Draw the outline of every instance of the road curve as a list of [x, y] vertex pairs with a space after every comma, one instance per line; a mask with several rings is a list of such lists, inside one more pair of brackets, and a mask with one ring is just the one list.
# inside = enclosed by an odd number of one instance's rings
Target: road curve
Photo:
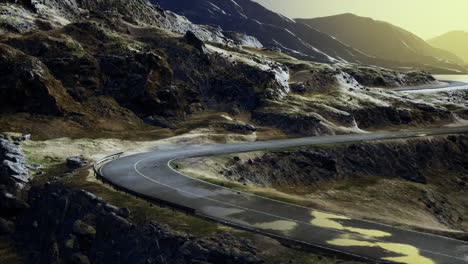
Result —
[[440, 264], [468, 264], [468, 243], [440, 236], [402, 229], [369, 221], [359, 220], [278, 201], [232, 190], [198, 180], [184, 175], [172, 169], [169, 164], [172, 160], [198, 156], [215, 155], [295, 147], [320, 144], [331, 144], [364, 141], [462, 133], [468, 133], [468, 127], [445, 128], [332, 136], [327, 136], [221, 145], [210, 145], [158, 151], [127, 156], [107, 163], [100, 168], [100, 173], [105, 179], [118, 186], [141, 195], [192, 208], [196, 215], [262, 233], [270, 236], [290, 239], [319, 249], [369, 260], [373, 263]]
[[395, 91], [412, 93], [427, 92], [441, 92], [451, 90], [467, 90], [468, 88], [468, 83], [459, 81], [441, 80], [442, 84], [438, 85], [427, 86], [407, 87], [395, 88], [391, 90]]

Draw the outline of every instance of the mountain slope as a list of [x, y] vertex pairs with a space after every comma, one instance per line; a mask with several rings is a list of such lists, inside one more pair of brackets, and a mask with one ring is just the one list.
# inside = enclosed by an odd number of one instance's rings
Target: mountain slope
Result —
[[46, 30], [51, 28], [60, 27], [75, 22], [80, 21], [91, 15], [106, 16], [113, 16], [139, 26], [154, 26], [166, 29], [175, 33], [184, 34], [189, 30], [202, 40], [227, 44], [247, 45], [257, 47], [261, 47], [259, 41], [252, 37], [231, 32], [222, 31], [221, 29], [204, 25], [197, 25], [190, 22], [186, 18], [162, 9], [143, 0], [125, 1], [127, 0], [104, 0], [100, 1], [90, 0], [49, 0], [43, 3], [36, 1], [26, 0], [22, 0], [20, 5], [12, 5], [19, 1], [13, 0], [5, 0], [12, 4], [0, 6], [0, 33], [10, 32], [11, 33], [24, 33], [41, 29]]
[[367, 54], [381, 59], [423, 64], [440, 65], [447, 61], [460, 64], [464, 62], [461, 59], [447, 51], [439, 49], [433, 47], [417, 36], [408, 31], [388, 23], [350, 14], [339, 15], [310, 19], [297, 19], [296, 21], [310, 26], [333, 36], [347, 44]]
[[428, 40], [427, 42], [435, 47], [449, 51], [455, 54], [465, 61], [465, 63], [468, 64], [468, 32], [460, 31], [452, 31], [438, 37]]
[[220, 27], [226, 30], [238, 31], [256, 37], [265, 46], [281, 48], [286, 53], [301, 59], [308, 59], [321, 62], [347, 61], [352, 62], [364, 62], [370, 59], [367, 55], [360, 52], [344, 44], [339, 41], [304, 24], [298, 23], [281, 15], [268, 10], [259, 4], [249, 0], [150, 0], [154, 3], [159, 4], [162, 8], [170, 10], [185, 16], [194, 23], [211, 25], [215, 27]]
[[[30, 0], [30, 5], [6, 4], [0, 3], [0, 10], [5, 10], [0, 18], [0, 30], [7, 32], [0, 37], [0, 66], [8, 74], [0, 75], [0, 123], [6, 127], [18, 127], [29, 120], [19, 121], [17, 114], [22, 113], [25, 118], [31, 115], [41, 115], [59, 122], [67, 122], [69, 131], [106, 130], [110, 133], [135, 129], [148, 129], [147, 124], [177, 130], [180, 123], [194, 115], [205, 111], [226, 112], [233, 115], [248, 113], [253, 124], [278, 129], [283, 133], [311, 135], [345, 133], [361, 128], [383, 128], [389, 125], [405, 126], [432, 123], [450, 119], [447, 109], [421, 105], [390, 91], [362, 87], [394, 87], [412, 85], [430, 84], [435, 80], [427, 72], [414, 72], [404, 73], [346, 63], [323, 64], [297, 59], [273, 50], [251, 47], [249, 43], [234, 45], [237, 39], [254, 39], [238, 33], [227, 32], [215, 27], [192, 24], [187, 19], [150, 4], [144, 0], [127, 1], [123, 0], [51, 0], [41, 3]], [[280, 16], [286, 25], [295, 23]], [[53, 130], [58, 136], [62, 131]], [[264, 16], [267, 23], [270, 17]], [[20, 20], [18, 14], [25, 18]]]

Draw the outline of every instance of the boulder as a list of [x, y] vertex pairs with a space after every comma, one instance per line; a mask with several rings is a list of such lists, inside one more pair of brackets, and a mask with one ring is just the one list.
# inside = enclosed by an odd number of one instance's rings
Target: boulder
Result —
[[22, 136], [13, 136], [11, 137], [13, 141], [18, 142], [22, 142], [30, 139], [31, 138], [31, 134], [26, 134]]
[[196, 48], [196, 49], [202, 51], [203, 53], [205, 49], [205, 45], [204, 42], [200, 39], [191, 31], [187, 31], [183, 39], [186, 43]]
[[230, 123], [224, 124], [224, 129], [227, 131], [238, 133], [246, 134], [251, 133], [256, 131], [257, 129], [256, 127], [252, 125], [239, 122], [240, 123]]
[[35, 171], [39, 170], [42, 166], [43, 165], [37, 164], [33, 164], [26, 167], [29, 168], [27, 169], [34, 171]]
[[30, 182], [32, 178], [29, 174], [27, 169], [26, 160], [19, 146], [11, 142], [4, 139], [0, 139], [0, 183], [10, 185], [10, 187], [18, 188], [23, 185], [17, 185], [13, 182], [17, 182], [22, 184]]
[[68, 158], [67, 157], [66, 164], [67, 162], [67, 167], [71, 169], [78, 169], [88, 165], [88, 161], [86, 159], [83, 155], [78, 155], [80, 156], [76, 156]]
[[28, 183], [31, 179], [24, 164], [10, 161], [11, 160], [4, 160], [2, 164], [0, 169], [0, 173], [4, 175], [12, 178], [19, 182]]

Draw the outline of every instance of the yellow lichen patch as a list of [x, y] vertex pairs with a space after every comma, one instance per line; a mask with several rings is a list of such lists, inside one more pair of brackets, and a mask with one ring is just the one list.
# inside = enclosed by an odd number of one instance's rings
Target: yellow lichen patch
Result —
[[413, 264], [437, 264], [432, 260], [420, 255], [419, 250], [415, 247], [410, 245], [404, 244], [395, 243], [377, 242], [372, 242], [356, 240], [352, 239], [342, 238], [328, 241], [329, 244], [338, 246], [349, 247], [353, 246], [360, 247], [378, 247], [394, 253], [402, 255], [398, 257], [387, 257], [381, 258], [384, 260], [393, 261], [398, 263]]
[[258, 223], [253, 226], [259, 228], [274, 230], [283, 231], [285, 231], [284, 232], [293, 230], [297, 225], [297, 223], [292, 221], [279, 220], [277, 221], [272, 222]]
[[344, 230], [360, 234], [364, 236], [373, 238], [380, 237], [384, 237], [391, 236], [391, 234], [386, 232], [381, 231], [372, 229], [366, 229], [350, 227], [345, 226], [334, 220], [351, 220], [348, 217], [331, 214], [316, 211], [312, 211], [311, 214], [314, 218], [311, 222], [311, 224], [316, 226], [334, 229], [340, 230]]

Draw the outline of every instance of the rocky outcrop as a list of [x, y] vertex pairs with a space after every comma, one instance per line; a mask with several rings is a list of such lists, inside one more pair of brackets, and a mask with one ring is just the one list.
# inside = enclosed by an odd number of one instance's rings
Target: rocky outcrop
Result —
[[15, 193], [17, 189], [21, 189], [24, 185], [31, 181], [32, 177], [30, 176], [27, 168], [26, 159], [20, 148], [19, 144], [4, 139], [0, 139], [0, 185], [5, 185], [8, 191]]
[[[9, 114], [26, 113], [44, 115], [65, 121], [71, 130], [140, 128], [146, 124], [173, 129], [177, 128], [179, 122], [198, 112], [209, 110], [221, 111], [236, 115], [242, 112], [252, 112], [252, 120], [259, 125], [273, 126], [287, 133], [307, 135], [339, 134], [359, 131], [359, 129], [381, 129], [391, 126], [420, 126], [453, 121], [445, 103], [440, 107], [429, 105], [421, 107], [400, 95], [383, 90], [367, 88], [361, 85], [382, 86], [398, 86], [429, 82], [433, 79], [426, 73], [418, 72], [405, 74], [374, 67], [363, 67], [345, 63], [329, 65], [303, 61], [275, 58], [285, 56], [274, 49], [262, 49], [238, 46], [240, 40], [256, 42], [247, 36], [233, 32], [228, 32], [237, 44], [222, 37], [215, 42], [209, 26], [194, 25], [184, 18], [141, 0], [134, 1], [108, 0], [65, 1], [55, 0], [42, 2], [25, 0], [19, 3], [31, 16], [30, 20], [42, 19], [50, 22], [52, 30], [39, 27], [26, 34], [12, 34], [0, 40], [0, 69], [7, 73], [0, 77], [0, 112]], [[0, 5], [6, 8], [15, 8], [15, 4]]]
[[220, 0], [212, 2], [208, 1], [185, 1], [163, 0], [152, 0], [151, 2], [160, 4], [164, 8], [186, 16], [192, 21], [196, 23], [218, 26], [226, 30], [241, 32], [246, 32], [260, 40], [260, 42], [266, 46], [280, 48], [286, 53], [301, 59], [311, 60], [325, 62], [334, 62], [344, 60], [355, 62], [359, 60], [364, 61], [368, 59], [368, 56], [344, 44], [329, 36], [303, 24], [297, 23], [293, 20], [268, 10], [261, 5], [253, 1], [247, 0], [236, 1]]
[[[104, 16], [113, 16], [139, 26], [155, 26], [167, 29], [173, 32], [183, 34], [188, 31], [192, 31], [197, 36], [205, 41], [209, 41], [232, 45], [248, 45], [258, 47], [262, 47], [261, 43], [253, 37], [244, 35], [239, 33], [225, 32], [219, 28], [203, 25], [198, 25], [194, 24], [184, 17], [162, 9], [158, 6], [143, 0], [128, 1], [120, 0], [110, 0], [102, 1], [90, 0], [80, 1], [72, 0], [68, 1], [54, 0], [43, 1], [31, 0], [23, 0], [19, 1], [7, 0], [10, 4], [8, 8], [4, 8], [0, 5], [0, 30], [18, 33], [23, 33], [39, 29], [49, 29], [66, 25], [70, 23], [77, 22], [87, 18], [91, 15]], [[22, 21], [14, 18], [21, 17]]]
[[73, 170], [84, 167], [85, 166], [88, 164], [88, 160], [82, 155], [77, 156], [71, 157], [66, 159], [66, 163], [68, 168]]
[[21, 197], [21, 193], [28, 185], [32, 178], [29, 173], [26, 159], [19, 146], [19, 142], [31, 137], [29, 135], [14, 137], [17, 141], [11, 142], [5, 139], [3, 135], [0, 138], [0, 236], [8, 235], [14, 232], [14, 225], [13, 221], [16, 216], [22, 213], [29, 208], [28, 204], [23, 201]]
[[351, 67], [346, 67], [342, 68], [342, 70], [353, 77], [359, 84], [370, 87], [392, 87], [411, 86], [415, 86], [434, 83], [436, 80], [430, 73], [418, 71], [408, 72], [404, 74], [395, 71], [387, 70], [382, 68], [368, 67], [354, 65]]
[[[107, 24], [99, 24], [93, 21], [82, 21], [68, 24], [59, 30], [47, 32], [40, 32], [21, 37], [11, 38], [6, 41], [5, 49], [20, 50], [29, 55], [25, 57], [35, 60], [44, 73], [42, 77], [54, 84], [49, 90], [60, 92], [60, 98], [51, 97], [58, 102], [48, 102], [48, 97], [31, 98], [30, 94], [15, 98], [37, 102], [37, 106], [25, 102], [10, 105], [28, 107], [28, 109], [16, 109], [12, 107], [11, 111], [27, 111], [37, 113], [58, 115], [64, 112], [60, 100], [69, 101], [68, 106], [92, 102], [91, 98], [99, 96], [108, 96], [113, 98], [123, 107], [131, 110], [140, 117], [159, 116], [169, 119], [181, 119], [194, 112], [210, 108], [229, 110], [233, 108], [244, 109], [253, 109], [262, 98], [280, 98], [289, 92], [287, 69], [281, 65], [270, 61], [235, 59], [227, 50], [213, 47], [208, 52], [203, 41], [194, 31], [188, 31], [184, 37], [173, 37], [166, 31], [154, 28], [143, 29], [105, 16]], [[3, 77], [11, 78], [4, 83], [12, 83], [21, 77], [16, 74]], [[45, 105], [50, 105], [47, 111], [40, 109]], [[5, 108], [10, 104], [1, 104]], [[36, 83], [41, 80], [31, 80]], [[10, 88], [12, 92], [20, 93]], [[73, 112], [83, 112], [77, 109]], [[54, 108], [54, 103], [59, 105]]]
[[[420, 68], [446, 73], [467, 72], [466, 67], [462, 66], [460, 60], [455, 56], [439, 49], [435, 49], [417, 37], [408, 32], [383, 22], [376, 28], [369, 29], [369, 19], [363, 19], [364, 23], [357, 25], [353, 18], [358, 16], [348, 14], [336, 16], [346, 18], [335, 20], [328, 18], [318, 18], [318, 20], [325, 20], [324, 26], [319, 28], [309, 21], [291, 19], [269, 10], [256, 1], [248, 0], [223, 0], [201, 1], [173, 0], [150, 0], [154, 3], [158, 3], [164, 8], [186, 16], [195, 23], [207, 24], [238, 32], [244, 32], [257, 38], [264, 46], [278, 48], [286, 54], [299, 59], [322, 62], [348, 62], [360, 64], [374, 65], [399, 70], [405, 67]], [[347, 42], [348, 38], [354, 39], [354, 42]], [[345, 31], [335, 35], [336, 31]], [[380, 37], [383, 31], [388, 33]]]
[[299, 134], [303, 135], [314, 136], [334, 133], [328, 127], [323, 124], [322, 120], [313, 114], [303, 113], [286, 113], [288, 112], [281, 113], [269, 112], [258, 110], [252, 112], [252, 116], [251, 117], [253, 121], [259, 124], [269, 126], [276, 127], [282, 130], [287, 133], [292, 134]]
[[2, 74], [0, 77], [0, 111], [4, 113], [25, 112], [50, 115], [63, 115], [64, 113], [73, 111], [73, 109], [78, 107], [63, 87], [60, 82], [55, 79], [44, 64], [39, 60], [9, 46], [0, 44], [0, 70]]
[[[285, 188], [296, 186], [306, 187], [311, 186], [319, 186], [324, 183], [369, 176], [374, 177], [400, 178], [417, 183], [427, 183], [429, 172], [447, 170], [460, 172], [461, 175], [468, 172], [468, 137], [464, 135], [441, 137], [426, 139], [412, 139], [404, 142], [394, 141], [374, 143], [358, 143], [347, 146], [339, 146], [332, 148], [308, 149], [289, 151], [269, 152], [246, 162], [234, 162], [221, 174], [230, 180], [246, 183], [253, 183], [261, 186]], [[430, 201], [426, 199], [430, 207]]]
[[175, 232], [155, 222], [144, 225], [137, 225], [128, 219], [128, 210], [120, 209], [108, 204], [98, 197], [84, 191], [73, 190], [59, 184], [52, 184], [41, 188], [33, 188], [30, 193], [28, 202], [32, 207], [19, 217], [17, 221], [17, 231], [15, 235], [18, 246], [22, 246], [25, 251], [30, 252], [28, 263], [141, 263], [239, 263], [264, 263], [255, 257], [255, 249], [248, 240], [240, 240], [229, 235], [223, 234], [208, 239], [199, 239]]
[[230, 122], [223, 124], [224, 129], [227, 131], [236, 133], [247, 134], [255, 132], [257, 129], [256, 127], [250, 124], [248, 124], [238, 121], [240, 122]]
[[434, 123], [443, 120], [451, 120], [451, 113], [443, 109], [437, 108], [433, 106], [425, 104], [410, 104], [409, 108], [387, 107], [383, 106], [377, 107], [372, 107], [351, 111], [359, 127], [363, 129], [376, 128], [380, 127], [384, 125], [388, 126], [393, 125], [407, 125], [412, 123], [421, 125]]

